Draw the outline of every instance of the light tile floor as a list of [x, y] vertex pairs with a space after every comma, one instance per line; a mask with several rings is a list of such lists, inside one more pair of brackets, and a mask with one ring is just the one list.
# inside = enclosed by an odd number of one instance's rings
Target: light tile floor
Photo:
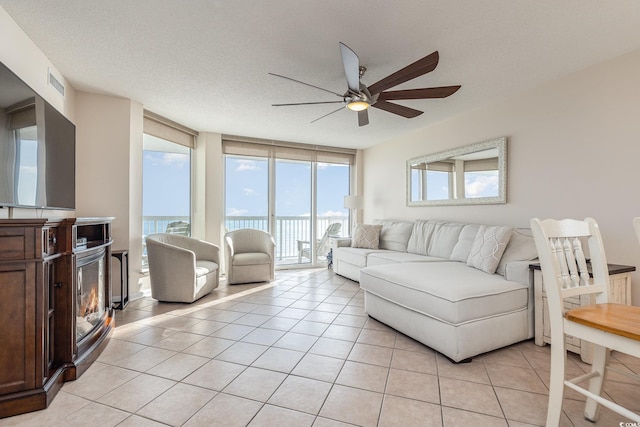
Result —
[[[391, 426], [541, 426], [545, 422], [549, 376], [549, 347], [538, 347], [531, 340], [473, 358], [471, 363], [455, 364], [427, 347], [366, 316], [363, 295], [358, 284], [325, 270], [279, 271], [275, 282], [269, 284], [222, 286], [195, 304], [167, 304], [147, 298], [131, 302], [124, 312], [117, 312], [115, 333], [102, 355], [80, 379], [65, 384], [48, 409], [0, 420], [0, 426], [190, 426]], [[640, 410], [640, 386], [612, 374], [605, 393], [634, 410]], [[583, 406], [581, 396], [567, 390], [561, 426], [593, 426], [581, 416]], [[640, 373], [640, 360], [613, 354], [617, 366]], [[597, 426], [619, 426], [620, 417], [603, 409]], [[571, 354], [567, 364], [570, 373], [580, 373], [590, 367]]]

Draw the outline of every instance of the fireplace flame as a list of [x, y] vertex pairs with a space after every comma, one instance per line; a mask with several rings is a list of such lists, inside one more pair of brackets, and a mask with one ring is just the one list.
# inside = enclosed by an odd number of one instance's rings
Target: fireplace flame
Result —
[[93, 287], [88, 295], [83, 295], [79, 313], [78, 313], [80, 317], [84, 317], [90, 314], [98, 311], [99, 299], [97, 293], [97, 288]]

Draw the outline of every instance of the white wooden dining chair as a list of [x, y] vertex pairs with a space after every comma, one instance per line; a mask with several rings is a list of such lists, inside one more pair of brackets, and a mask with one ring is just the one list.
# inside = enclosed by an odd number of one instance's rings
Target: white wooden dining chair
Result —
[[[557, 427], [560, 420], [565, 385], [587, 397], [584, 416], [589, 420], [596, 421], [600, 404], [632, 421], [640, 422], [640, 415], [602, 396], [603, 385], [608, 370], [640, 380], [640, 376], [607, 366], [610, 350], [614, 350], [640, 358], [640, 307], [607, 303], [609, 279], [606, 257], [598, 225], [591, 217], [582, 221], [569, 219], [561, 220], [542, 220], [533, 218], [531, 225], [539, 257], [547, 295], [551, 335], [551, 374], [546, 427]], [[593, 343], [593, 360], [591, 372], [565, 381], [566, 350], [565, 345], [565, 334]], [[565, 312], [563, 299], [572, 296], [580, 296], [581, 306]], [[582, 246], [587, 241], [590, 260], [589, 266]], [[578, 385], [587, 382], [584, 386]]]

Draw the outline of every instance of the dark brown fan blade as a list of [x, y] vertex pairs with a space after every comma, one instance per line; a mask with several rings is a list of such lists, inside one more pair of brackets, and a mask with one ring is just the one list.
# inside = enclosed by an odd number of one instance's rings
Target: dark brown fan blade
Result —
[[325, 104], [344, 103], [344, 101], [325, 101], [323, 102], [314, 102], [294, 103], [290, 103], [272, 104], [272, 106], [287, 106], [308, 105]]
[[371, 106], [391, 113], [399, 115], [406, 118], [413, 118], [423, 114], [423, 112], [415, 109], [392, 103], [378, 100]]
[[373, 95], [377, 94], [385, 90], [420, 76], [434, 70], [438, 64], [439, 58], [438, 50], [417, 61], [394, 73], [373, 84], [368, 87], [369, 91]]
[[280, 75], [273, 73], [268, 73], [268, 74], [285, 79], [299, 83], [308, 86], [336, 95], [340, 97], [343, 97], [343, 95], [332, 91], [327, 89], [322, 88], [311, 84], [307, 83], [288, 77]]
[[450, 86], [429, 88], [411, 89], [407, 90], [389, 91], [380, 93], [378, 100], [398, 100], [419, 99], [442, 98], [448, 97], [460, 89], [461, 86]]
[[310, 123], [313, 123], [319, 120], [328, 116], [344, 109], [343, 107], [340, 108], [324, 115], [311, 121]]
[[369, 124], [368, 111], [368, 110], [364, 109], [366, 110], [358, 111], [358, 125], [361, 127]]

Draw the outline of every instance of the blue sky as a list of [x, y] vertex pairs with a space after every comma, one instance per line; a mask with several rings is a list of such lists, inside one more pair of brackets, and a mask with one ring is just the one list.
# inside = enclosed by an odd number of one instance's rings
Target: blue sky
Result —
[[[190, 165], [189, 154], [144, 150], [143, 155], [143, 216], [188, 216], [190, 203], [189, 197]], [[268, 209], [268, 163], [266, 159], [233, 157], [229, 155], [226, 162], [226, 214], [230, 216], [266, 216]], [[276, 214], [282, 216], [309, 216], [311, 209], [311, 164], [307, 162], [298, 162], [277, 160], [276, 165]], [[349, 168], [345, 165], [333, 165], [319, 163], [317, 169], [318, 193], [317, 191], [318, 216], [347, 216], [348, 212], [343, 206], [343, 200], [349, 189]]]
[[[498, 171], [484, 171], [480, 172], [465, 172], [465, 198], [491, 197], [497, 197], [499, 192], [499, 180]], [[447, 172], [428, 171], [427, 178], [429, 184], [427, 187], [427, 200], [444, 200], [449, 199], [449, 177]], [[412, 170], [411, 178], [412, 180], [412, 191], [411, 200], [420, 200], [419, 191], [419, 183], [420, 175], [417, 170]]]
[[143, 216], [190, 216], [190, 161], [189, 154], [152, 151], [143, 151]]
[[[234, 157], [228, 156], [226, 162], [226, 215], [231, 216], [266, 216], [268, 207], [268, 163], [266, 159]], [[309, 216], [311, 209], [311, 164], [307, 162], [299, 162], [279, 160], [276, 163], [276, 214], [283, 216]], [[345, 165], [333, 165], [319, 163], [317, 169], [318, 190], [317, 195], [317, 210], [319, 216], [348, 216], [348, 211], [343, 208], [344, 202], [344, 196], [348, 194], [349, 184], [349, 168]]]

